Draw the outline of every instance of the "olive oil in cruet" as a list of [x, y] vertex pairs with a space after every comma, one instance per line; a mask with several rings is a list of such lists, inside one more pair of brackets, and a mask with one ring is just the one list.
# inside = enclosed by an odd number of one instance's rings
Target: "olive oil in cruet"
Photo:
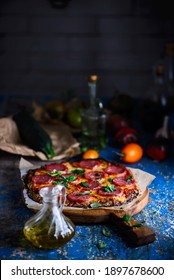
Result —
[[23, 231], [26, 238], [36, 247], [44, 249], [54, 249], [59, 247], [63, 245], [73, 238], [75, 231], [75, 227], [72, 221], [62, 213], [62, 212], [66, 197], [66, 193], [64, 185], [58, 185], [54, 187], [47, 186], [41, 189], [40, 192], [43, 201], [42, 208], [32, 217], [25, 223]]

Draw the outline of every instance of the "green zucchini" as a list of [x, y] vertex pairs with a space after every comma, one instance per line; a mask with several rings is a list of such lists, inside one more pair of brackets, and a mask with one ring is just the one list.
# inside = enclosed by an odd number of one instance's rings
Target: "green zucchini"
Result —
[[47, 133], [41, 126], [39, 122], [27, 111], [26, 110], [22, 110], [14, 115], [13, 118], [18, 128], [21, 139], [24, 144], [36, 151], [40, 151], [44, 153], [48, 159], [54, 158], [55, 154], [55, 153], [50, 136]]

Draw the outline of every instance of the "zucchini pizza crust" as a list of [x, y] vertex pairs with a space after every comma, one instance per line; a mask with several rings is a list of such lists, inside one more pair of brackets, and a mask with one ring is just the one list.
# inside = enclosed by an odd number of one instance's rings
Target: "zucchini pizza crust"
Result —
[[[78, 207], [64, 206], [63, 211], [64, 214], [70, 217], [73, 221], [83, 223], [83, 222], [88, 223], [93, 223], [106, 221], [110, 213], [115, 213], [120, 216], [124, 216], [125, 212], [131, 214], [132, 216], [140, 212], [147, 204], [149, 200], [149, 191], [148, 187], [151, 182], [155, 179], [155, 176], [139, 169], [132, 168], [128, 167], [128, 170], [130, 170], [140, 188], [139, 194], [136, 198], [129, 202], [122, 205], [116, 206], [103, 207], [95, 208], [86, 208]], [[27, 207], [35, 211], [41, 210], [42, 204], [35, 201], [31, 199], [28, 195], [27, 189], [25, 188], [25, 184], [23, 184], [23, 196], [25, 204]], [[25, 177], [29, 169], [34, 169], [42, 167], [40, 166], [32, 165], [31, 163], [21, 158], [19, 166], [21, 174], [22, 182]]]

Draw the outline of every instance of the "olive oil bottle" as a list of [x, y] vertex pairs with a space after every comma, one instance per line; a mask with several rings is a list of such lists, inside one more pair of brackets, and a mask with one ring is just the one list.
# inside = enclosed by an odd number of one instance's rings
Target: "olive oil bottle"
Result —
[[72, 221], [67, 217], [63, 215], [62, 211], [64, 204], [66, 195], [65, 191], [65, 187], [61, 185], [58, 185], [54, 187], [45, 187], [40, 190], [40, 194], [43, 200], [42, 209], [39, 211], [25, 223], [23, 231], [26, 238], [36, 247], [43, 249], [54, 249], [59, 247], [71, 240], [75, 233], [75, 227]]
[[94, 149], [99, 150], [105, 147], [106, 145], [106, 136], [105, 132], [106, 122], [106, 115], [104, 111], [102, 102], [98, 99], [96, 95], [97, 91], [97, 78], [99, 78], [95, 75], [91, 75], [88, 79], [89, 99], [89, 105], [86, 109], [82, 110], [82, 123], [81, 134], [82, 132], [81, 139], [81, 147], [82, 151], [84, 151], [90, 149]]

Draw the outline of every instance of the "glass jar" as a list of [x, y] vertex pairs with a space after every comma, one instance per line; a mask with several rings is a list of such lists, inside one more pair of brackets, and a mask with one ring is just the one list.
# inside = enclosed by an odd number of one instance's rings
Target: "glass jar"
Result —
[[23, 231], [26, 238], [36, 247], [46, 249], [52, 249], [57, 248], [61, 246], [67, 242], [74, 236], [75, 232], [75, 227], [72, 221], [68, 217], [64, 216], [62, 212], [66, 197], [66, 193], [64, 185], [58, 185], [54, 187], [45, 187], [40, 190], [40, 194], [43, 202], [42, 207], [38, 212], [25, 223]]

